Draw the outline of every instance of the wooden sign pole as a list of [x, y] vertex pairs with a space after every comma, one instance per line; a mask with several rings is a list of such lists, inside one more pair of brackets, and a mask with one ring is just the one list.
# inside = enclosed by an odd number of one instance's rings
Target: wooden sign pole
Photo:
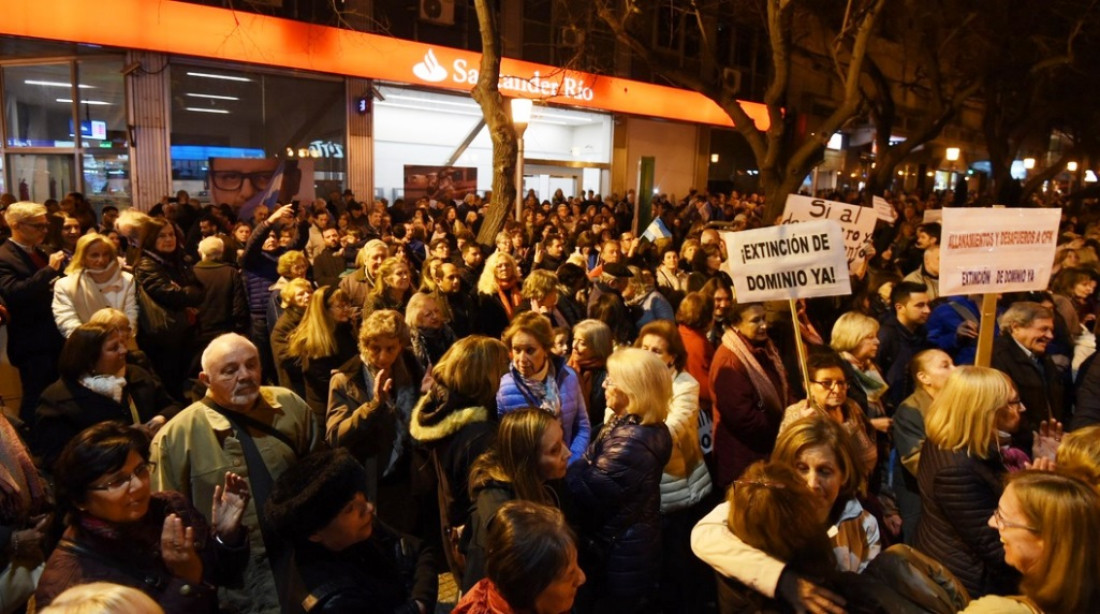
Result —
[[801, 332], [796, 299], [792, 298], [789, 302], [795, 339], [799, 365], [803, 378], [804, 389], [808, 399], [810, 394], [810, 383], [807, 365], [807, 354]]
[[980, 311], [980, 325], [974, 366], [989, 367], [991, 362], [994, 329], [996, 322], [997, 293], [988, 293], [983, 295]]

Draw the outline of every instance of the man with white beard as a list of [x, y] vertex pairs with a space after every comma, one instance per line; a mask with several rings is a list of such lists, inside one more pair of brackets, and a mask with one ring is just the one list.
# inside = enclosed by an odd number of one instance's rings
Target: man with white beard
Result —
[[275, 479], [300, 458], [321, 446], [321, 436], [306, 402], [287, 388], [263, 386], [259, 355], [254, 345], [245, 337], [235, 334], [225, 334], [214, 339], [202, 354], [200, 380], [207, 388], [206, 396], [182, 411], [160, 429], [152, 443], [150, 461], [156, 463], [152, 485], [155, 491], [173, 490], [184, 493], [198, 509], [210, 509], [216, 488], [223, 482], [226, 472], [231, 471], [247, 479], [253, 494], [241, 523], [250, 528], [251, 561], [245, 571], [243, 589], [223, 589], [219, 600], [224, 611], [255, 613], [280, 612], [280, 588], [289, 585], [283, 577], [286, 550], [261, 521], [263, 505]]

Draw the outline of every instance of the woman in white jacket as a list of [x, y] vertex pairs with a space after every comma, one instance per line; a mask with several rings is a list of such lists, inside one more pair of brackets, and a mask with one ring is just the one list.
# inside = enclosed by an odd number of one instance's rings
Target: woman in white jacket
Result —
[[134, 331], [136, 331], [138, 313], [133, 275], [121, 269], [115, 246], [108, 237], [100, 234], [87, 234], [78, 240], [72, 261], [65, 270], [66, 276], [55, 282], [52, 309], [59, 330], [66, 339], [80, 325], [88, 322], [92, 315], [100, 309], [108, 307], [118, 309], [126, 314]]
[[706, 595], [712, 590], [710, 583], [711, 576], [706, 569], [690, 552], [688, 545], [690, 530], [710, 507], [708, 496], [712, 490], [712, 483], [703, 456], [698, 434], [699, 406], [699, 384], [685, 369], [687, 353], [675, 322], [668, 320], [657, 320], [644, 325], [634, 346], [654, 353], [668, 366], [672, 380], [672, 397], [665, 422], [673, 441], [672, 456], [663, 471], [660, 488], [663, 539], [662, 599], [667, 611], [701, 611]]

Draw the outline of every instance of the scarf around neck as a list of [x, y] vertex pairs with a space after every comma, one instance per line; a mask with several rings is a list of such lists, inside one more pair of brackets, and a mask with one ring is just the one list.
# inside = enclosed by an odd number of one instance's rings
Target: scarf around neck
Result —
[[745, 366], [753, 386], [761, 397], [765, 406], [773, 411], [780, 412], [784, 411], [785, 405], [784, 399], [788, 397], [788, 381], [785, 369], [774, 345], [769, 339], [764, 346], [755, 349], [761, 350], [771, 362], [779, 376], [781, 390], [777, 390], [775, 385], [756, 357], [754, 350], [750, 343], [733, 328], [728, 328], [722, 338], [722, 344], [731, 350]]

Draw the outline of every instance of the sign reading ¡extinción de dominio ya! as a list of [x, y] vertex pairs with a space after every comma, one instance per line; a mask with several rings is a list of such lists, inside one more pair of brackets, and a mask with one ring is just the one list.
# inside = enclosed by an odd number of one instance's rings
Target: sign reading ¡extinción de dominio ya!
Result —
[[838, 223], [842, 232], [849, 270], [854, 271], [867, 259], [866, 248], [871, 242], [877, 216], [873, 208], [791, 194], [788, 198], [780, 221], [783, 225], [820, 220], [832, 220]]
[[850, 294], [851, 288], [842, 228], [835, 220], [820, 220], [795, 224], [788, 224], [745, 231], [721, 233], [729, 257], [725, 265], [733, 280], [738, 303]]
[[1039, 290], [1047, 289], [1052, 268], [1061, 213], [1060, 209], [1000, 208], [949, 208], [943, 210], [940, 256], [939, 292], [943, 296]]

